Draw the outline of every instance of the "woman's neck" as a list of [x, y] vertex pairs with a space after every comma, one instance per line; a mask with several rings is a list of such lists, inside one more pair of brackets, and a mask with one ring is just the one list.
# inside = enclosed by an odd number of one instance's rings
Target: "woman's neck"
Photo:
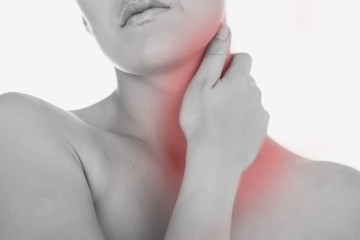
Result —
[[182, 64], [168, 70], [143, 76], [131, 74], [116, 70], [118, 88], [103, 102], [104, 112], [108, 127], [113, 132], [130, 136], [141, 140], [148, 145], [152, 147], [155, 153], [173, 161], [184, 161], [186, 150], [186, 141], [179, 124], [179, 114], [184, 94], [189, 83], [194, 76], [203, 58], [204, 50], [188, 59]]

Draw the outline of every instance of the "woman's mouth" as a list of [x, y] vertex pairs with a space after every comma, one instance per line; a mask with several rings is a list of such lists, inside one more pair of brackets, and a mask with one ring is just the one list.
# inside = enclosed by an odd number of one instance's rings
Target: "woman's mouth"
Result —
[[153, 21], [156, 15], [160, 14], [170, 9], [168, 8], [161, 8], [155, 7], [157, 8], [150, 8], [143, 11], [139, 13], [133, 14], [135, 15], [130, 16], [124, 24], [123, 27], [128, 26], [140, 25], [145, 23]]
[[124, 8], [121, 14], [121, 27], [124, 27], [125, 25], [132, 24], [141, 24], [145, 22], [149, 22], [156, 15], [170, 8], [167, 4], [162, 2], [162, 0], [131, 0], [133, 1], [127, 0], [129, 1]]

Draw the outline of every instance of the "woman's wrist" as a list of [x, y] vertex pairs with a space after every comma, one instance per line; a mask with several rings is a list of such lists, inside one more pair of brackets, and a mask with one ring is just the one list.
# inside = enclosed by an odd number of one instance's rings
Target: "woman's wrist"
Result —
[[231, 177], [238, 180], [240, 179], [242, 173], [245, 169], [245, 164], [247, 160], [241, 158], [243, 157], [222, 146], [214, 146], [202, 143], [196, 143], [188, 142], [186, 155], [185, 174], [189, 173], [194, 172], [194, 174], [208, 174], [219, 177], [224, 176]]
[[240, 176], [237, 172], [230, 169], [212, 166], [205, 162], [212, 162], [218, 158], [218, 154], [200, 154], [201, 150], [194, 152], [189, 152], [182, 183], [178, 197], [164, 240], [177, 240], [181, 239], [198, 240], [214, 239], [215, 240], [226, 240], [230, 239], [231, 222], [234, 202], [239, 184]]
[[240, 182], [241, 176], [233, 171], [228, 171], [224, 169], [219, 169], [216, 171], [210, 168], [206, 169], [207, 168], [191, 168], [193, 169], [187, 168], [184, 173], [181, 188], [184, 192], [181, 193], [191, 193], [192, 197], [196, 198], [200, 198], [206, 203], [211, 203], [215, 206], [227, 206], [232, 209], [238, 189]]
[[242, 170], [239, 166], [228, 167], [230, 166], [222, 161], [226, 162], [226, 154], [223, 154], [221, 150], [216, 148], [202, 147], [197, 146], [196, 150], [191, 151], [191, 147], [187, 153], [184, 175], [182, 183], [182, 187], [186, 187], [188, 192], [202, 192], [212, 199], [222, 199], [232, 206], [240, 183]]

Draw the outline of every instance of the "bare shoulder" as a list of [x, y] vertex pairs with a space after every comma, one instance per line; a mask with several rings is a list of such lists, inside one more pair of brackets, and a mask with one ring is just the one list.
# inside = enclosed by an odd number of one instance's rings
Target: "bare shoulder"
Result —
[[99, 224], [97, 220], [90, 189], [80, 161], [77, 157], [72, 146], [67, 137], [72, 130], [70, 126], [72, 123], [65, 112], [38, 98], [23, 93], [8, 93], [0, 95], [0, 192], [0, 212], [9, 217], [0, 219], [0, 230], [2, 239], [50, 239], [56, 236], [60, 239], [104, 239]]
[[[87, 142], [91, 137], [89, 126], [76, 116], [70, 112], [60, 108], [40, 98], [28, 94], [16, 92], [8, 92], [0, 95], [0, 126], [3, 131], [18, 131], [26, 129], [29, 134], [31, 129], [33, 129], [32, 133], [36, 135], [35, 130], [42, 132], [45, 131], [51, 134], [57, 134], [58, 137], [62, 137], [70, 145], [74, 145], [78, 142]], [[40, 138], [35, 138], [32, 140], [36, 141]]]
[[54, 105], [49, 103], [44, 100], [28, 94], [16, 92], [8, 92], [0, 95], [0, 102], [1, 116], [0, 120], [4, 122], [4, 121], [11, 122], [14, 124], [24, 124], [28, 126], [31, 124], [37, 124], [48, 128], [51, 124], [55, 129], [56, 125], [58, 127], [62, 124], [66, 124], [71, 122], [71, 115], [67, 112]]
[[[233, 220], [234, 239], [272, 239], [276, 240], [283, 239], [344, 239], [351, 240], [360, 239], [360, 173], [355, 169], [342, 165], [330, 162], [309, 160], [293, 154], [281, 154], [286, 151], [281, 149], [279, 154], [275, 154], [275, 158], [268, 156], [272, 154], [264, 154], [263, 165], [259, 160], [258, 169], [253, 168], [254, 172], [252, 175], [254, 180], [249, 179], [247, 188], [245, 181], [243, 187], [244, 191], [239, 191], [239, 200]], [[255, 189], [261, 189], [259, 194], [247, 201], [248, 195], [253, 193]]]
[[309, 196], [306, 200], [307, 204], [306, 206], [319, 216], [317, 218], [325, 226], [334, 227], [339, 233], [343, 231], [343, 236], [347, 236], [351, 239], [360, 238], [360, 231], [359, 227], [360, 221], [360, 172], [353, 168], [336, 163], [325, 161], [315, 161], [305, 160], [298, 165], [298, 173], [296, 178], [300, 186], [299, 189]]
[[0, 127], [2, 135], [2, 139], [9, 141], [10, 136], [16, 136], [17, 144], [20, 145], [25, 141], [30, 141], [34, 144], [46, 144], [43, 140], [45, 136], [54, 138], [71, 148], [68, 135], [76, 128], [72, 127], [74, 121], [71, 120], [71, 116], [61, 109], [39, 98], [24, 93], [14, 92], [9, 92], [0, 95]]
[[0, 95], [0, 108], [2, 113], [1, 115], [1, 119], [3, 122], [6, 121], [17, 122], [21, 119], [15, 119], [20, 116], [25, 117], [30, 117], [34, 114], [33, 110], [36, 110], [35, 114], [38, 113], [40, 102], [41, 100], [26, 94], [15, 92], [8, 92]]
[[[8, 92], [0, 95], [0, 106], [4, 112], [5, 111], [7, 112], [5, 113], [15, 112], [18, 110], [25, 110], [24, 107], [30, 107], [32, 108], [28, 110], [33, 110], [37, 109], [42, 105], [44, 105], [45, 101], [41, 99], [28, 94], [17, 92]], [[30, 111], [26, 111], [25, 114], [29, 112]]]
[[[345, 199], [343, 198], [349, 195], [354, 196], [356, 195], [360, 197], [360, 173], [359, 171], [351, 167], [336, 163], [327, 161], [320, 161], [306, 160], [298, 165], [299, 171], [303, 174], [299, 176], [301, 176], [304, 181], [311, 181], [313, 188], [325, 194], [328, 193], [334, 193], [339, 192], [339, 198]], [[355, 204], [358, 201], [354, 201]], [[358, 205], [360, 202], [360, 198]]]

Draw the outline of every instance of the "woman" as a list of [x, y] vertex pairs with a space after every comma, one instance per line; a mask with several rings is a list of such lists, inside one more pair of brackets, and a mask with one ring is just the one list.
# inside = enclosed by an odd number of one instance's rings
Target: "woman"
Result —
[[225, 23], [224, 0], [137, 0], [77, 0], [83, 12], [85, 26], [115, 67], [118, 87], [110, 96], [100, 102], [86, 108], [68, 112], [32, 96], [16, 93], [4, 93], [0, 99], [0, 189], [0, 239], [83, 239], [92, 240], [129, 239], [134, 240], [223, 239], [358, 239], [360, 218], [360, 176], [357, 171], [343, 166], [305, 159], [286, 150], [266, 136], [268, 115], [261, 105], [260, 92], [250, 75], [251, 58], [245, 53], [230, 54], [231, 33]]

